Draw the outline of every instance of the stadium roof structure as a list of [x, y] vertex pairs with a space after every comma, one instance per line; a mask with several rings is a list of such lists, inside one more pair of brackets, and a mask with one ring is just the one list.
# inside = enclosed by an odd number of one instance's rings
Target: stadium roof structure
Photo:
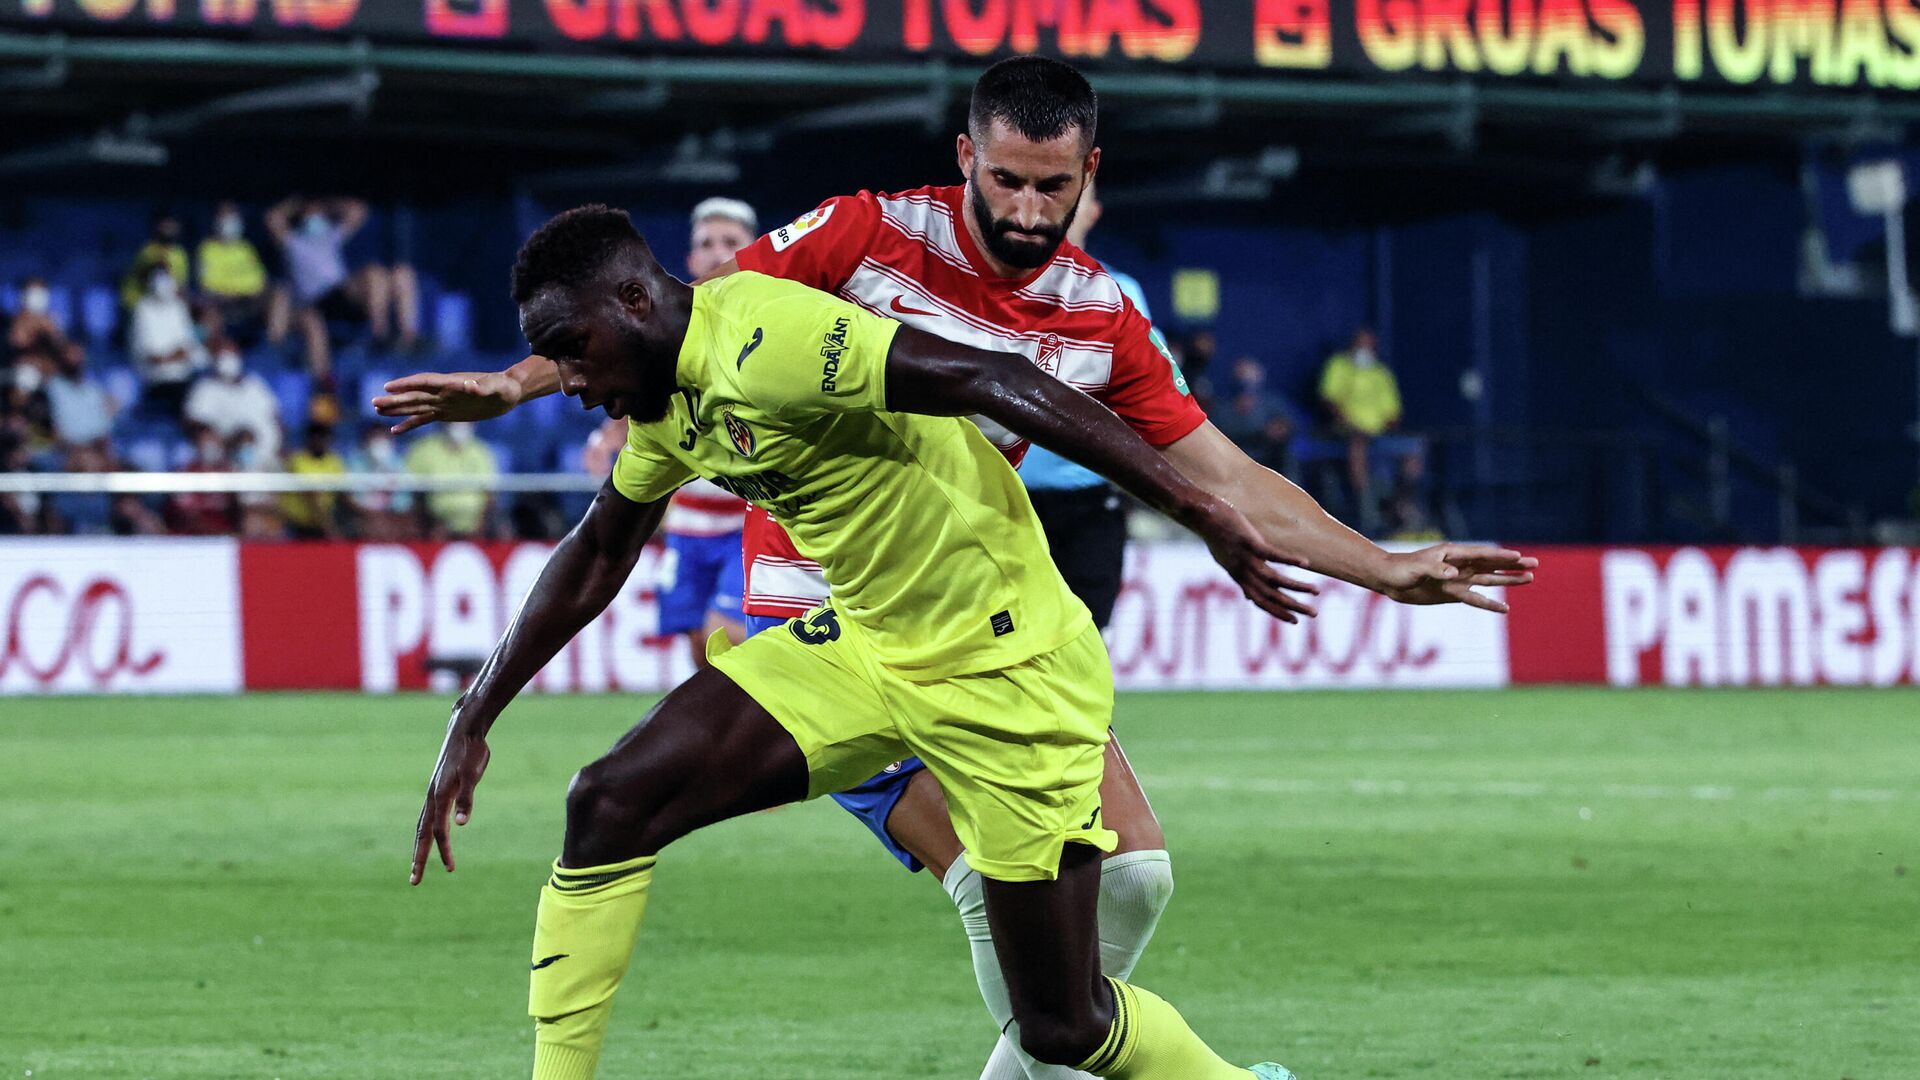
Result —
[[[805, 160], [812, 175], [842, 164], [853, 186], [885, 186], [861, 160], [880, 138], [905, 183], [924, 182], [929, 167], [948, 169], [969, 86], [983, 65], [928, 57], [904, 60], [578, 53], [349, 40], [294, 41], [0, 32], [0, 184], [67, 191], [93, 184], [121, 192], [129, 175], [166, 187], [278, 190], [291, 167], [323, 186], [425, 195], [457, 178], [464, 190], [581, 190], [602, 186], [713, 186], [735, 182], [742, 166]], [[1469, 78], [1400, 80], [1090, 65], [1087, 71], [1104, 98], [1101, 142], [1128, 164], [1125, 202], [1263, 203], [1302, 168], [1339, 179], [1340, 203], [1389, 205], [1409, 181], [1421, 184], [1423, 204], [1586, 200], [1639, 194], [1658, 168], [1709, 161], [1798, 158], [1810, 148], [1903, 144], [1920, 118], [1920, 100], [1885, 93], [1474, 80]]]

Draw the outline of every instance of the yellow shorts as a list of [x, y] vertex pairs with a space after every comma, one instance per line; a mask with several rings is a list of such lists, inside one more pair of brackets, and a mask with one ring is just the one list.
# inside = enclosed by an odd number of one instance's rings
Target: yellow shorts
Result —
[[927, 682], [911, 681], [877, 663], [860, 630], [823, 607], [729, 649], [720, 634], [709, 642], [709, 658], [788, 730], [805, 754], [810, 770], [809, 798], [852, 788], [908, 755], [919, 755], [944, 789], [952, 823], [971, 865], [986, 877], [1004, 881], [1055, 879], [1063, 844], [1077, 841], [1110, 853], [1118, 837], [1100, 821], [1100, 789], [1113, 702], [1113, 682], [1109, 659], [1098, 630], [1092, 626], [1068, 644], [1008, 668]]

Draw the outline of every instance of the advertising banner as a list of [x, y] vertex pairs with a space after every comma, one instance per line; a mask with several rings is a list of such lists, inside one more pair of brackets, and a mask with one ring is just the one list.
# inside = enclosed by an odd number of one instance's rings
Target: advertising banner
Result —
[[[1198, 543], [1136, 544], [1129, 549], [1124, 587], [1106, 636], [1121, 690], [1488, 687], [1559, 683], [1629, 686], [1882, 686], [1920, 683], [1920, 551], [1908, 549], [1544, 547], [1537, 583], [1508, 593], [1513, 612], [1506, 618], [1458, 605], [1413, 608], [1337, 581], [1322, 580], [1318, 618], [1284, 625], [1253, 608]], [[458, 691], [503, 633], [551, 552], [548, 544], [243, 544], [227, 539], [146, 540], [50, 538], [0, 540], [0, 693], [131, 693], [303, 689]], [[658, 635], [655, 593], [665, 566], [658, 546], [649, 548], [615, 601], [534, 680], [533, 692], [656, 692], [675, 686], [693, 671], [687, 642]]]
[[1486, 81], [1569, 80], [1596, 83], [1915, 89], [1920, 86], [1920, 9], [1913, 0], [1466, 0], [905, 0], [891, 4], [857, 0], [0, 0], [0, 26], [21, 29], [283, 39], [362, 37], [378, 42], [490, 43], [543, 49], [585, 46], [634, 54], [839, 56], [879, 61], [937, 57], [960, 60], [1037, 52], [1075, 61], [1167, 68], [1315, 73], [1374, 79], [1463, 76]]
[[1920, 682], [1920, 563], [1910, 549], [1684, 548], [1557, 548], [1544, 552], [1539, 582], [1515, 593], [1508, 629], [1513, 681], [1683, 686], [1881, 686]]
[[229, 539], [167, 539], [9, 538], [0, 541], [0, 693], [86, 693], [229, 692], [242, 689], [237, 544]]

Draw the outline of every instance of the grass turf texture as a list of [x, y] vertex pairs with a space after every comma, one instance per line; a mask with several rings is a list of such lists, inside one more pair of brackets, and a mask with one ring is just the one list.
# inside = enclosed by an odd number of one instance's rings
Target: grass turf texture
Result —
[[[1117, 721], [1172, 839], [1179, 892], [1139, 973], [1230, 1059], [1285, 1061], [1306, 1077], [1910, 1078], [1920, 1074], [1920, 716], [1914, 692], [1551, 692], [1123, 696]], [[446, 707], [437, 699], [259, 695], [226, 699], [12, 699], [0, 705], [7, 782], [0, 790], [0, 1077], [504, 1077], [526, 1074], [532, 1030], [523, 1013], [534, 895], [557, 845], [566, 778], [643, 711], [638, 698], [527, 699], [503, 719], [472, 824], [454, 834], [460, 870], [404, 886], [411, 831]], [[930, 878], [902, 873], [853, 820], [825, 802], [727, 824], [682, 842], [664, 856], [633, 972], [616, 1010], [603, 1077], [974, 1077], [992, 1040], [949, 903]]]

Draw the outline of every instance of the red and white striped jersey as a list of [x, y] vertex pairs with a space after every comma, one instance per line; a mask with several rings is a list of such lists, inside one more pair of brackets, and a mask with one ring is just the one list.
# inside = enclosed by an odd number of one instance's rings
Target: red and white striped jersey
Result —
[[[1152, 335], [1150, 326], [1097, 261], [1070, 243], [1063, 243], [1051, 261], [1016, 278], [1001, 277], [988, 266], [964, 225], [965, 188], [954, 186], [835, 197], [792, 223], [766, 234], [735, 255], [740, 268], [795, 280], [837, 295], [874, 312], [959, 343], [1028, 356], [1045, 371], [1102, 401], [1154, 446], [1166, 446], [1189, 434], [1206, 419], [1174, 364]], [[817, 565], [801, 556], [778, 525], [762, 511], [749, 509], [743, 541], [746, 564], [746, 614], [779, 617], [797, 615], [827, 598], [827, 587]], [[1028, 443], [986, 418], [975, 418], [984, 433], [1017, 467]]]
[[680, 488], [672, 497], [662, 524], [663, 531], [683, 535], [705, 537], [724, 535], [742, 530], [744, 515], [749, 505], [745, 500], [707, 480], [695, 478]]

